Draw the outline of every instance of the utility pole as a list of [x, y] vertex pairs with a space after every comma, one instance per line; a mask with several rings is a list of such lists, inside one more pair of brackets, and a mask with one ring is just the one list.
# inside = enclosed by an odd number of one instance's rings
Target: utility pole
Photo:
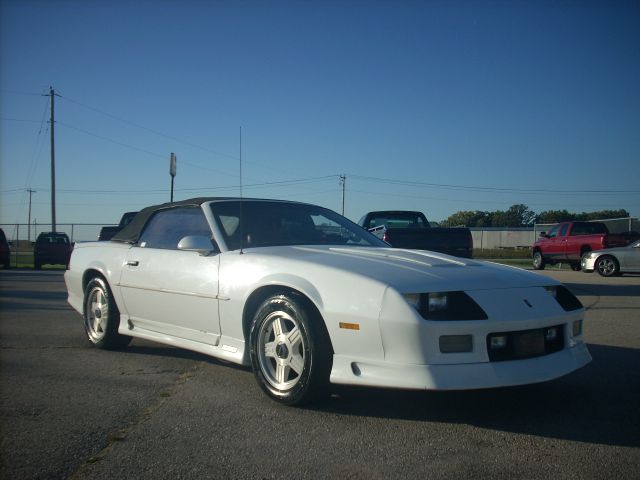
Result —
[[342, 214], [344, 217], [345, 209], [345, 198], [346, 180], [346, 176], [347, 175], [343, 174], [339, 176], [339, 178], [340, 184], [342, 188]]
[[60, 95], [56, 94], [52, 86], [50, 86], [50, 90], [48, 95], [43, 96], [50, 96], [50, 109], [51, 113], [50, 118], [50, 134], [51, 156], [51, 211], [52, 209], [51, 220], [52, 232], [56, 232], [56, 217], [55, 194], [55, 137], [54, 130], [55, 122], [54, 101], [55, 97]]
[[34, 190], [30, 189], [28, 189], [29, 196], [29, 200], [28, 221], [28, 226], [27, 224], [28, 230], [28, 241], [30, 244], [30, 240], [31, 220], [31, 214], [32, 198], [32, 194], [34, 193], [38, 193]]

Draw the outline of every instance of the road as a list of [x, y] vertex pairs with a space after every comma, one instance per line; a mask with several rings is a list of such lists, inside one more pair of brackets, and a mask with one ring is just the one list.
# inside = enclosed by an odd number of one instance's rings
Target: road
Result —
[[527, 387], [465, 392], [413, 392], [372, 389], [338, 388], [325, 403], [305, 408], [282, 407], [269, 400], [257, 386], [250, 371], [195, 353], [136, 340], [123, 353], [92, 349], [84, 337], [81, 319], [67, 304], [62, 272], [1, 270], [0, 275], [0, 351], [1, 479], [52, 478], [96, 479], [129, 478], [309, 479], [466, 478], [640, 478], [640, 275], [606, 279], [594, 274], [547, 270], [542, 272], [567, 284], [588, 308], [584, 333], [594, 360], [585, 368], [561, 379]]

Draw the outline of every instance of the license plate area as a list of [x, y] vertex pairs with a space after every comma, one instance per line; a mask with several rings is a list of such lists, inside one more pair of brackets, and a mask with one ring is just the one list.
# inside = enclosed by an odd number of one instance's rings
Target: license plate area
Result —
[[513, 346], [513, 353], [516, 358], [524, 358], [545, 355], [545, 339], [543, 331], [532, 331], [534, 332], [516, 333], [512, 334]]
[[564, 330], [563, 325], [557, 325], [548, 327], [523, 331], [499, 332], [490, 333], [487, 337], [487, 348], [490, 361], [504, 361], [531, 358], [547, 355], [564, 349]]

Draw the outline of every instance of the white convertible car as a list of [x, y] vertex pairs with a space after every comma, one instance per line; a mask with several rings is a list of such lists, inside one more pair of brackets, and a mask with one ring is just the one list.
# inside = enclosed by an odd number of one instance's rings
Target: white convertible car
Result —
[[82, 315], [89, 340], [98, 348], [124, 348], [133, 337], [153, 340], [252, 367], [260, 387], [272, 398], [284, 404], [302, 404], [327, 392], [330, 383], [414, 389], [476, 389], [542, 382], [566, 375], [592, 360], [583, 340], [584, 307], [568, 289], [548, 277], [518, 269], [423, 251], [393, 249], [373, 235], [331, 210], [303, 203], [248, 199], [204, 198], [148, 207], [109, 242], [76, 243], [65, 279], [69, 303]]

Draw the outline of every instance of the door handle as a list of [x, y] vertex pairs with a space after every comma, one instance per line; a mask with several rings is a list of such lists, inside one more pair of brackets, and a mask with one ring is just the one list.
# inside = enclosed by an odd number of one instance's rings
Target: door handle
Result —
[[127, 261], [127, 265], [130, 266], [137, 266], [139, 265], [139, 261]]

